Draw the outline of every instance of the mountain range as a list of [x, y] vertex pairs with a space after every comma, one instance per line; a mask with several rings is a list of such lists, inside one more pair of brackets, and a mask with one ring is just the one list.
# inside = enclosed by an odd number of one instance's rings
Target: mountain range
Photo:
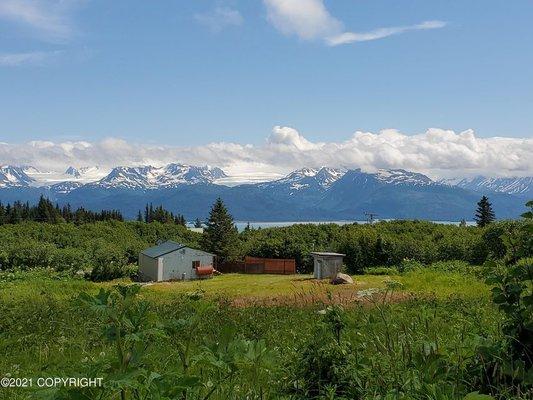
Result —
[[146, 166], [117, 166], [108, 173], [97, 167], [70, 168], [59, 174], [40, 170], [31, 166], [0, 166], [0, 202], [24, 201], [35, 202], [41, 194], [60, 204], [70, 203], [73, 207], [82, 206], [91, 209], [120, 209], [127, 218], [132, 218], [149, 202], [183, 214], [189, 219], [206, 217], [213, 201], [221, 196], [237, 220], [253, 221], [358, 220], [364, 219], [365, 212], [377, 213], [379, 218], [398, 218], [442, 220], [472, 219], [477, 202], [482, 195], [488, 195], [499, 218], [517, 218], [524, 210], [524, 203], [532, 197], [533, 177], [509, 178], [494, 178], [480, 177], [435, 181], [422, 174], [401, 169], [381, 170], [369, 173], [359, 169], [319, 168], [303, 168], [292, 172], [284, 178], [268, 182], [240, 185], [231, 187], [221, 184], [227, 176], [221, 168], [207, 166], [195, 166], [173, 163], [162, 167]]

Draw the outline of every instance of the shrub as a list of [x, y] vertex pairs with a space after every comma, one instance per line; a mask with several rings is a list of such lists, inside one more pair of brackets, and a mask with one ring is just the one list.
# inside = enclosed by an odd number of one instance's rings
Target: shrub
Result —
[[351, 352], [348, 345], [342, 343], [340, 344], [328, 338], [319, 337], [308, 343], [301, 353], [301, 356], [295, 369], [293, 378], [295, 381], [296, 392], [308, 398], [316, 398], [317, 396], [325, 394], [327, 389], [334, 388], [335, 395], [347, 395], [347, 390], [351, 385], [353, 381], [352, 377], [354, 371], [350, 367]]
[[53, 256], [57, 248], [52, 244], [44, 242], [40, 242], [31, 240], [33, 241], [25, 241], [21, 242], [16, 246], [11, 247], [9, 250], [8, 261], [6, 264], [8, 268], [32, 269], [35, 268], [51, 268], [53, 265]]
[[400, 264], [398, 267], [398, 272], [402, 273], [419, 270], [424, 268], [424, 265], [420, 262], [416, 260], [408, 259], [404, 259]]
[[75, 272], [79, 270], [83, 270], [87, 267], [88, 263], [88, 258], [86, 252], [80, 249], [74, 248], [66, 248], [62, 249], [56, 249], [52, 257], [52, 264], [54, 268], [58, 271], [70, 271]]
[[370, 268], [366, 269], [364, 273], [367, 275], [397, 275], [399, 272], [397, 268], [393, 267], [373, 267], [375, 268]]
[[464, 261], [456, 260], [451, 261], [439, 261], [431, 264], [428, 268], [439, 271], [444, 272], [454, 272], [464, 274], [468, 274], [473, 272], [477, 272], [476, 268], [470, 264]]
[[100, 281], [111, 280], [124, 277], [128, 275], [127, 264], [127, 260], [123, 252], [120, 251], [117, 247], [110, 245], [104, 245], [104, 246], [96, 248], [93, 255], [93, 268], [90, 274], [90, 279], [94, 281]]

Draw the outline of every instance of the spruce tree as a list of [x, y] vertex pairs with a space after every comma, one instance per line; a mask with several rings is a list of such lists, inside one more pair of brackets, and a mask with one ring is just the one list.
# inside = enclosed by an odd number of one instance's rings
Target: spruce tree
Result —
[[206, 250], [217, 255], [220, 263], [232, 260], [236, 257], [239, 239], [237, 230], [234, 224], [233, 217], [230, 215], [221, 198], [218, 198], [213, 205], [204, 232], [202, 240], [203, 246]]
[[528, 219], [533, 219], [533, 200], [531, 200], [526, 203], [526, 207], [530, 209], [529, 210], [521, 215], [523, 218]]
[[489, 224], [495, 220], [495, 214], [492, 208], [491, 204], [486, 196], [483, 196], [477, 204], [477, 208], [474, 219], [476, 222], [478, 227], [483, 227]]
[[194, 226], [196, 228], [202, 228], [202, 223], [200, 219], [198, 218], [196, 218]]
[[143, 222], [143, 216], [140, 210], [138, 211], [137, 220], [136, 218], [137, 222]]

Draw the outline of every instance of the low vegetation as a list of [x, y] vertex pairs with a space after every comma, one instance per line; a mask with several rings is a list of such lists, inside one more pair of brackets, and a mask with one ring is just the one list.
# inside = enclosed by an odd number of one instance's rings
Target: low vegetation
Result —
[[[383, 267], [405, 268], [413, 264], [429, 264], [440, 261], [460, 260], [473, 265], [480, 265], [490, 259], [501, 259], [507, 250], [501, 236], [505, 233], [513, 233], [521, 244], [529, 239], [521, 228], [526, 222], [506, 221], [490, 224], [484, 228], [451, 226], [419, 221], [394, 221], [367, 225], [295, 225], [290, 227], [248, 230], [232, 236], [232, 244], [225, 243], [223, 249], [229, 253], [229, 259], [240, 259], [245, 255], [276, 258], [295, 258], [299, 272], [311, 272], [312, 262], [309, 252], [315, 250], [338, 251], [347, 255], [345, 259], [347, 270], [351, 273], [362, 273], [370, 268]], [[160, 240], [174, 240], [196, 248], [211, 249], [210, 244], [200, 235], [174, 223], [103, 221], [79, 225], [72, 223], [48, 224], [27, 221], [22, 223], [0, 225], [0, 270], [46, 268], [83, 274], [94, 280], [104, 280], [135, 276], [138, 253]]]
[[482, 228], [453, 227], [414, 221], [345, 226], [323, 225], [245, 231], [235, 237], [238, 254], [296, 258], [301, 271], [309, 268], [306, 251], [317, 249], [344, 251], [347, 255], [347, 270], [366, 274], [354, 276], [355, 284], [335, 286], [317, 282], [308, 275], [283, 276], [227, 274], [205, 281], [137, 285], [129, 278], [136, 272], [115, 273], [132, 265], [139, 250], [161, 239], [174, 239], [196, 247], [207, 245], [201, 236], [175, 224], [106, 221], [82, 225], [25, 223], [0, 226], [0, 316], [0, 375], [11, 378], [66, 377], [102, 377], [103, 387], [1, 388], [0, 395], [8, 399], [253, 399], [409, 399], [524, 400], [533, 398], [533, 265], [533, 235], [530, 212], [523, 221], [491, 223]]

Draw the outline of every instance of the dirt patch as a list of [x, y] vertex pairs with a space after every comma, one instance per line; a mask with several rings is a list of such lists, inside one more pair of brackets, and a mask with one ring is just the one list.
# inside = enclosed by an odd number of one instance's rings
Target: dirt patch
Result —
[[338, 304], [346, 306], [379, 304], [405, 301], [413, 297], [412, 294], [404, 292], [396, 292], [390, 293], [378, 288], [373, 288], [361, 290], [352, 287], [334, 292], [324, 291], [315, 291], [301, 292], [285, 295], [254, 297], [248, 296], [231, 299], [229, 302], [233, 307], [252, 307], [256, 306], [263, 307], [272, 307], [281, 306], [300, 307], [325, 306], [334, 304]]

